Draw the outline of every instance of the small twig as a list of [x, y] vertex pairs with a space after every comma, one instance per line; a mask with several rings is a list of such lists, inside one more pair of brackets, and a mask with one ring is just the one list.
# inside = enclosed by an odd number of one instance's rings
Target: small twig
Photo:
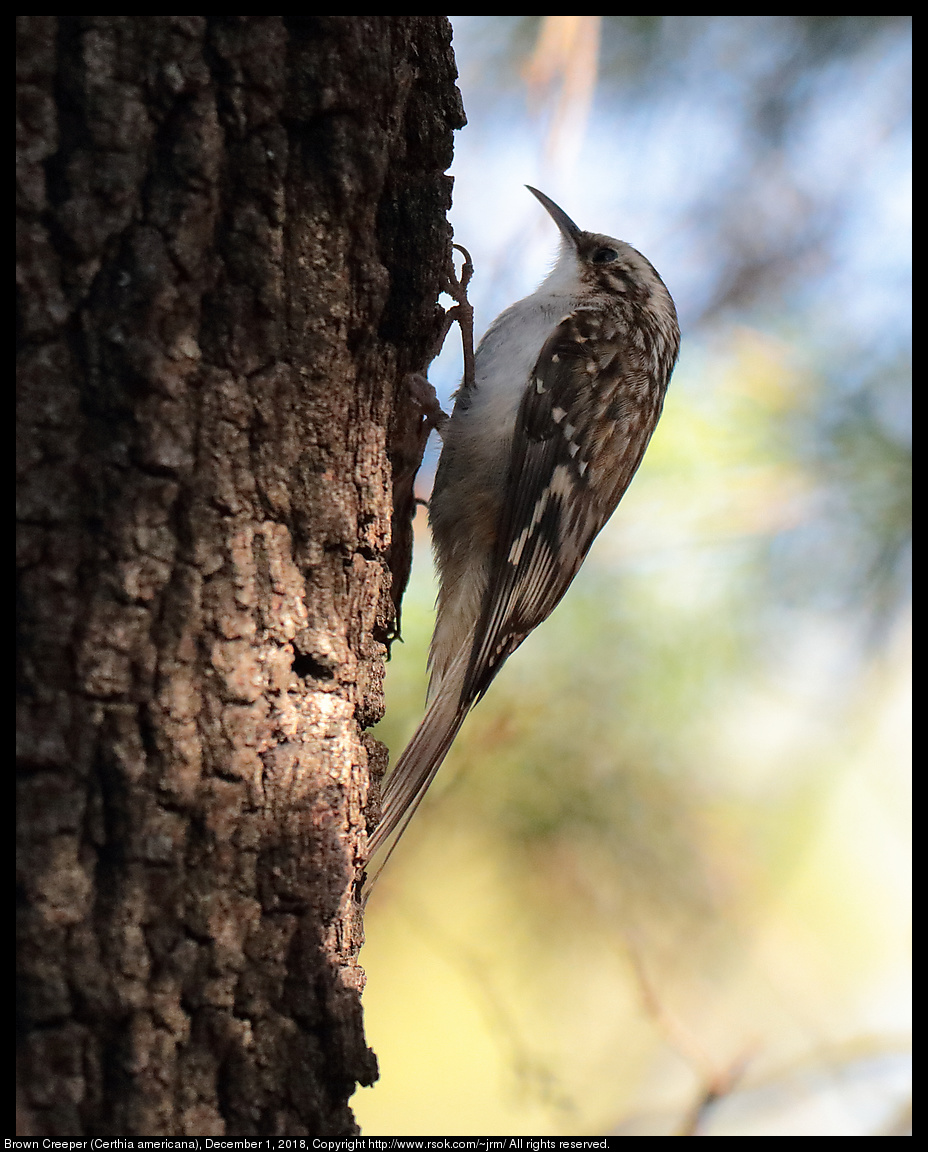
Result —
[[736, 1085], [743, 1075], [750, 1056], [745, 1052], [727, 1068], [715, 1071], [708, 1080], [676, 1135], [681, 1136], [695, 1136], [700, 1134], [701, 1124], [712, 1107], [718, 1100], [730, 1095]]
[[653, 1019], [671, 1046], [693, 1070], [702, 1082], [698, 1096], [676, 1136], [695, 1136], [710, 1109], [720, 1099], [729, 1095], [743, 1075], [751, 1056], [751, 1052], [744, 1052], [726, 1067], [719, 1067], [692, 1032], [662, 1002], [649, 977], [638, 949], [631, 941], [626, 941], [645, 1009]]

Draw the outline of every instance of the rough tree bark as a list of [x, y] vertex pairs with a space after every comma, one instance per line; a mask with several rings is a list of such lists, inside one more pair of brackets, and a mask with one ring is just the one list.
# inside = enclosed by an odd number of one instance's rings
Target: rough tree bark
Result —
[[414, 469], [422, 422], [405, 394], [406, 373], [424, 368], [437, 326], [437, 299], [448, 264], [452, 130], [463, 125], [447, 21], [439, 17], [18, 16], [19, 276], [19, 1097], [24, 1136], [345, 1135], [356, 1131], [347, 1098], [377, 1074], [361, 1028], [360, 912], [352, 896], [371, 770], [384, 758], [365, 730], [381, 716], [383, 661], [394, 621], [389, 570], [405, 571], [408, 535], [391, 551], [391, 452], [398, 483]]

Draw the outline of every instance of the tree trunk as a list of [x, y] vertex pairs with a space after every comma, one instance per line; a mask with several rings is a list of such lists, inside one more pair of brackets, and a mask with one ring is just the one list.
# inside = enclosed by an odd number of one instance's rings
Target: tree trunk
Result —
[[403, 381], [426, 364], [437, 327], [437, 298], [448, 263], [452, 129], [463, 125], [447, 21], [440, 17], [18, 16], [19, 265], [19, 1099], [22, 1136], [343, 1136], [356, 1131], [347, 1098], [377, 1074], [361, 1028], [360, 910], [353, 896], [371, 771], [385, 756], [364, 730], [381, 717], [383, 661], [394, 623], [389, 570], [406, 571], [409, 536], [400, 523], [391, 555], [391, 452], [406, 489], [423, 426]]

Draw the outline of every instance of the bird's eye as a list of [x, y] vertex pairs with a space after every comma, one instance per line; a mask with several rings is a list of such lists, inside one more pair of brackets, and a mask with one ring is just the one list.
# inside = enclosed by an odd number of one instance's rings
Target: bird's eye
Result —
[[618, 254], [614, 249], [607, 247], [603, 247], [596, 250], [591, 257], [594, 264], [606, 264], [611, 263], [618, 259]]

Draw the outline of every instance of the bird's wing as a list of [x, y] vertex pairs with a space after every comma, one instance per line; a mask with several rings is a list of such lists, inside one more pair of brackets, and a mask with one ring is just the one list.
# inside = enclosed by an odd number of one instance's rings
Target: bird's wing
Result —
[[370, 854], [390, 848], [368, 885], [376, 878], [437, 771], [470, 707], [483, 695], [501, 665], [531, 631], [551, 613], [571, 583], [592, 542], [620, 500], [641, 460], [659, 413], [664, 389], [655, 384], [645, 350], [629, 349], [621, 319], [606, 311], [579, 309], [563, 319], [543, 346], [521, 402], [513, 437], [504, 509], [487, 591], [472, 643], [464, 645], [455, 657], [421, 723], [384, 785], [382, 818], [369, 841]]
[[660, 402], [654, 403], [647, 355], [643, 349], [628, 349], [624, 324], [612, 311], [578, 308], [559, 323], [542, 349], [523, 396], [514, 431], [503, 516], [484, 604], [476, 629], [461, 700], [469, 706], [483, 695], [503, 662], [560, 601], [580, 567], [594, 539], [616, 507], [639, 464], [660, 411]]

